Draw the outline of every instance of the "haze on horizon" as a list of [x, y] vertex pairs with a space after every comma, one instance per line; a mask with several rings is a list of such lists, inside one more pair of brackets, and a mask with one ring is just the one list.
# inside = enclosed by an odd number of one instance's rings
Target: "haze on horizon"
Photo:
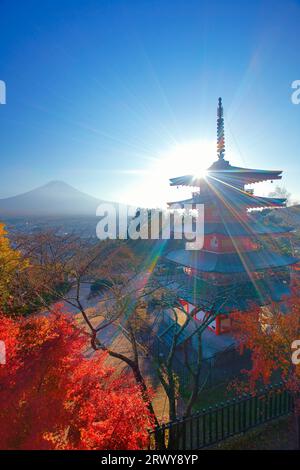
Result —
[[[5, 81], [7, 89], [7, 104], [0, 107], [1, 151], [1, 182], [0, 199], [25, 192], [53, 180], [61, 180], [96, 198], [135, 204], [159, 205], [172, 197], [167, 178], [209, 167], [215, 157], [217, 96], [223, 97], [225, 116], [226, 158], [233, 164], [252, 168], [281, 169], [285, 173], [281, 184], [291, 192], [294, 200], [300, 199], [298, 179], [300, 107], [291, 102], [291, 83], [299, 77], [298, 39], [300, 15], [300, 1], [255, 0], [247, 5], [237, 1], [169, 0], [113, 1], [75, 0], [71, 3], [66, 0], [47, 0], [42, 4], [35, 0], [24, 3], [6, 0], [2, 3], [0, 55], [1, 59], [0, 79]], [[258, 194], [267, 194], [273, 188], [265, 184], [258, 186]]]

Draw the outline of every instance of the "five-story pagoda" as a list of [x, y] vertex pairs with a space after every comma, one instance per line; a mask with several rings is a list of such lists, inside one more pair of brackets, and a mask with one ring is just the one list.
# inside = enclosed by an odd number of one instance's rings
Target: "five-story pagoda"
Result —
[[183, 207], [188, 204], [194, 207], [198, 204], [204, 204], [204, 247], [200, 250], [191, 250], [179, 249], [169, 252], [165, 257], [166, 261], [181, 271], [178, 293], [178, 299], [188, 313], [201, 322], [213, 304], [219, 314], [209, 327], [217, 334], [228, 331], [231, 326], [229, 313], [236, 309], [245, 311], [253, 302], [264, 306], [272, 301], [280, 301], [284, 295], [289, 294], [289, 266], [297, 262], [295, 258], [283, 254], [276, 250], [276, 237], [288, 236], [291, 228], [262, 223], [254, 214], [253, 209], [276, 208], [285, 206], [287, 200], [283, 199], [254, 196], [253, 191], [245, 189], [246, 185], [264, 181], [281, 179], [282, 171], [273, 171], [242, 168], [233, 166], [224, 158], [225, 154], [224, 123], [222, 101], [219, 97], [217, 115], [217, 161], [213, 163], [202, 178], [189, 175], [172, 178], [169, 183], [173, 186], [185, 186], [193, 188], [192, 198], [174, 203], [169, 203], [169, 207]]

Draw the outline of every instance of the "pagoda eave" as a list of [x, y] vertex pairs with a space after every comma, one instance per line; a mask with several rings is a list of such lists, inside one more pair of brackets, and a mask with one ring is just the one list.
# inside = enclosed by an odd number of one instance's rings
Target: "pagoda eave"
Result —
[[[238, 222], [240, 221], [225, 223], [227, 224], [216, 222], [204, 222], [204, 235], [208, 235], [215, 234], [228, 236], [229, 238], [243, 236], [250, 236], [248, 237], [267, 235], [285, 235], [291, 232], [295, 229], [290, 226], [267, 225], [257, 222], [252, 222], [251, 219], [246, 223], [248, 224]], [[182, 226], [178, 228], [182, 231]]]
[[[233, 190], [229, 190], [227, 196], [228, 196], [227, 200], [230, 202], [233, 207], [238, 204], [241, 207], [248, 209], [257, 208], [255, 209], [278, 208], [285, 207], [286, 203], [286, 199], [282, 198], [275, 198], [254, 196], [245, 192]], [[208, 204], [214, 202], [211, 196], [203, 196], [199, 194], [198, 196], [191, 198], [174, 202], [167, 202], [169, 209], [184, 208], [185, 205]], [[219, 200], [222, 205], [223, 192], [220, 192], [220, 194], [215, 196], [215, 201]]]
[[236, 167], [231, 167], [230, 169], [215, 171], [207, 170], [206, 175], [200, 178], [194, 175], [185, 175], [169, 179], [171, 186], [181, 186], [200, 187], [202, 182], [206, 179], [219, 180], [225, 182], [232, 182], [246, 185], [255, 183], [260, 182], [276, 180], [280, 180], [282, 177], [282, 171], [255, 170], [247, 169]]
[[190, 268], [194, 269], [200, 272], [225, 274], [254, 272], [269, 269], [288, 267], [299, 262], [299, 259], [289, 256], [280, 254], [266, 250], [251, 251], [247, 251], [239, 253], [219, 253], [200, 250], [187, 250], [182, 249], [170, 252], [164, 257], [169, 261]]

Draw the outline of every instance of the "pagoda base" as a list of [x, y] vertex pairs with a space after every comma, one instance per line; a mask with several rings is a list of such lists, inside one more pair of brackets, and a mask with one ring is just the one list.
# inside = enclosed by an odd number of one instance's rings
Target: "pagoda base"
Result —
[[[216, 318], [207, 328], [215, 334], [220, 335], [226, 333], [230, 333], [232, 326], [232, 321], [230, 316], [221, 314], [216, 317]], [[194, 305], [184, 300], [179, 298], [178, 300], [187, 315], [192, 315], [196, 321], [201, 323], [206, 318], [207, 314], [204, 310], [198, 310], [197, 306]], [[193, 313], [195, 310], [198, 311], [193, 315]]]

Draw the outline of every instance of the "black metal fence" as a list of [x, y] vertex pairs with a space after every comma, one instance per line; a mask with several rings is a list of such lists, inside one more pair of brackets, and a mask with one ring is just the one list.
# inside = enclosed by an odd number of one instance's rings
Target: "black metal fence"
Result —
[[247, 431], [252, 428], [285, 415], [287, 415], [293, 411], [293, 398], [290, 393], [282, 388], [282, 383], [259, 391], [255, 396], [248, 395], [219, 404], [192, 415], [190, 417], [165, 424], [150, 432], [150, 449], [192, 450], [201, 449], [212, 445], [222, 441], [230, 437]]

